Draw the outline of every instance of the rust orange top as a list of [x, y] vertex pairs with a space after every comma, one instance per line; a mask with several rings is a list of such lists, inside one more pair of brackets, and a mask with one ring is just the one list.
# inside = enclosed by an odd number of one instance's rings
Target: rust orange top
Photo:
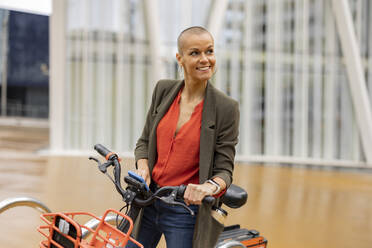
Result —
[[199, 103], [195, 108], [190, 118], [179, 130], [177, 134], [176, 133], [177, 122], [178, 122], [180, 111], [181, 90], [175, 99], [167, 112], [159, 123], [157, 130], [157, 161], [152, 172], [152, 179], [160, 186], [177, 186], [182, 184], [186, 185], [190, 183], [199, 184], [199, 161], [200, 139], [200, 134], [202, 115], [204, 100]]

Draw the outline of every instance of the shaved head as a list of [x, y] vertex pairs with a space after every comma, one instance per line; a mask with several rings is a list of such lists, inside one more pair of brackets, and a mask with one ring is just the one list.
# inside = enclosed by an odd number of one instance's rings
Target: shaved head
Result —
[[177, 39], [178, 53], [182, 55], [182, 51], [185, 38], [187, 35], [194, 34], [198, 35], [199, 34], [204, 34], [206, 33], [210, 35], [213, 41], [213, 37], [208, 30], [203, 27], [199, 26], [193, 26], [186, 29], [181, 32]]

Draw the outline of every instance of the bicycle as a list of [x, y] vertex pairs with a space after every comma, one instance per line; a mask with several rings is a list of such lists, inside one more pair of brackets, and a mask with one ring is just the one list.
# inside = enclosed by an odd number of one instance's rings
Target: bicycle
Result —
[[[46, 224], [39, 227], [38, 231], [47, 239], [40, 242], [40, 247], [45, 248], [81, 248], [104, 247], [110, 248], [117, 247], [125, 247], [129, 240], [139, 247], [144, 247], [130, 236], [133, 229], [133, 223], [136, 219], [141, 209], [151, 204], [156, 200], [160, 200], [170, 205], [178, 205], [184, 207], [192, 216], [194, 213], [183, 201], [183, 195], [186, 189], [186, 185], [161, 187], [153, 193], [149, 189], [143, 179], [131, 173], [123, 178], [127, 185], [125, 191], [122, 187], [120, 182], [121, 172], [120, 158], [117, 155], [98, 143], [94, 148], [97, 152], [105, 158], [106, 162], [102, 164], [97, 158], [89, 157], [89, 159], [95, 161], [98, 165], [98, 169], [107, 176], [114, 184], [116, 189], [125, 203], [124, 207], [119, 211], [112, 209], [108, 209], [102, 217], [98, 217], [91, 213], [87, 212], [51, 213], [42, 214], [41, 218]], [[241, 229], [239, 225], [233, 225], [225, 228], [216, 247], [220, 248], [245, 247], [250, 247], [265, 248], [267, 244], [267, 240], [260, 236], [258, 232], [253, 230]], [[245, 204], [247, 200], [247, 193], [241, 188], [235, 185], [231, 185], [222, 198], [218, 206], [213, 209], [227, 215], [227, 212], [220, 207], [224, 204], [231, 208], [238, 208]], [[216, 199], [212, 196], [208, 196], [203, 199], [203, 203], [212, 206], [215, 204]], [[88, 217], [92, 219], [85, 224], [80, 224], [76, 219], [82, 216]], [[113, 167], [113, 178], [108, 171], [108, 167]], [[115, 221], [115, 226], [109, 223]]]

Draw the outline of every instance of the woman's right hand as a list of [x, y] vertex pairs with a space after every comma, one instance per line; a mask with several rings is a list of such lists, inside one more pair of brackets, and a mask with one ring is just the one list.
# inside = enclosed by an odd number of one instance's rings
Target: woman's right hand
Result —
[[151, 179], [148, 164], [148, 160], [146, 159], [139, 159], [137, 162], [137, 168], [138, 168], [136, 173], [140, 176], [146, 181], [147, 185], [150, 185], [151, 181]]

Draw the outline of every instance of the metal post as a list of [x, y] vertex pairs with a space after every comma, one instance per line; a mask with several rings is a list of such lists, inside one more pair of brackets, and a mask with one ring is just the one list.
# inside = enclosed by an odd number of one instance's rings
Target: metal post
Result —
[[372, 147], [372, 116], [369, 98], [367, 92], [366, 82], [363, 73], [364, 73], [358, 45], [348, 2], [347, 0], [332, 0], [332, 5], [339, 36], [340, 38], [342, 50], [345, 60], [352, 100], [362, 142], [363, 148], [367, 162], [370, 164], [372, 163], [372, 150], [369, 148]]

